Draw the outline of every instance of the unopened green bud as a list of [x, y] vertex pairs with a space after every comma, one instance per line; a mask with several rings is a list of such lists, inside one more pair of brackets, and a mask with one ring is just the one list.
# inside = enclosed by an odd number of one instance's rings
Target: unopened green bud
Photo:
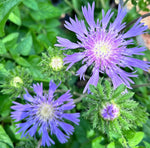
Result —
[[21, 84], [23, 84], [23, 82], [21, 78], [17, 76], [13, 78], [11, 82], [11, 86], [18, 87], [20, 87]]
[[61, 57], [53, 57], [51, 60], [50, 65], [49, 63], [50, 67], [52, 67], [53, 70], [58, 71], [61, 69], [62, 69], [63, 65], [63, 61]]

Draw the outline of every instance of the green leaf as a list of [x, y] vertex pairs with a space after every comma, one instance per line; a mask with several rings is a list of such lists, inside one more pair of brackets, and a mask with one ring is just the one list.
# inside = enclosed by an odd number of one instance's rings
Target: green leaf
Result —
[[45, 47], [46, 48], [48, 48], [50, 45], [50, 43], [48, 39], [47, 35], [43, 34], [40, 34], [39, 36], [38, 34], [37, 41], [41, 43], [41, 45]]
[[37, 11], [33, 11], [31, 14], [32, 18], [38, 21], [47, 19], [52, 18], [50, 19], [58, 17], [61, 15], [61, 10], [55, 7], [49, 3], [38, 3], [39, 10]]
[[134, 93], [132, 92], [127, 92], [129, 93], [125, 93], [125, 94], [121, 96], [121, 94], [119, 98], [117, 98], [117, 103], [123, 102], [124, 101], [133, 97]]
[[34, 50], [37, 54], [41, 53], [44, 49], [44, 48], [37, 39], [36, 35], [34, 33], [32, 36], [33, 42], [33, 46]]
[[17, 32], [14, 33], [12, 33], [3, 38], [2, 41], [5, 45], [6, 49], [11, 52], [12, 48], [14, 48], [14, 45], [15, 47], [18, 39], [19, 33]]
[[90, 129], [87, 133], [87, 138], [91, 138], [95, 136], [95, 133], [93, 129]]
[[92, 148], [104, 148], [106, 147], [100, 144], [100, 143], [102, 140], [103, 139], [102, 136], [100, 136], [92, 140]]
[[46, 20], [46, 25], [45, 23], [43, 27], [49, 32], [49, 31], [53, 31], [53, 29], [59, 26], [60, 26], [60, 21], [59, 20], [54, 18], [55, 19], [50, 19]]
[[0, 55], [6, 54], [7, 53], [4, 43], [3, 44], [2, 40], [0, 40]]
[[97, 94], [97, 89], [96, 91], [95, 86], [90, 84], [89, 87], [91, 92], [95, 94]]
[[86, 134], [89, 129], [89, 123], [85, 120], [81, 119], [80, 122], [80, 126], [75, 126], [75, 133], [77, 141], [82, 144], [87, 141], [89, 140], [86, 138]]
[[115, 89], [113, 95], [112, 93], [112, 98], [117, 98], [125, 89], [125, 88], [124, 84], [122, 84]]
[[150, 148], [150, 143], [149, 143], [145, 141], [144, 140], [145, 148]]
[[0, 144], [1, 148], [14, 148], [13, 144], [10, 139], [8, 135], [6, 133], [2, 126], [0, 124]]
[[38, 4], [36, 0], [26, 0], [22, 2], [24, 3], [23, 4], [27, 7], [32, 9], [33, 10], [38, 10], [39, 8], [38, 9]]
[[115, 144], [116, 143], [112, 142], [106, 146], [108, 147], [106, 148], [115, 148]]
[[[87, 97], [95, 100], [99, 100], [101, 99], [96, 96], [91, 94], [86, 95], [89, 96]], [[85, 99], [85, 101], [86, 101], [86, 100]]]
[[17, 57], [14, 57], [14, 60], [20, 65], [26, 67], [30, 67], [30, 62], [29, 64], [27, 60], [23, 58], [18, 56], [19, 57], [15, 56]]
[[109, 98], [111, 94], [111, 86], [110, 82], [106, 80], [104, 83], [105, 83], [105, 89], [107, 90], [105, 90], [107, 98]]
[[115, 140], [115, 141], [110, 143], [107, 147], [108, 148], [124, 148], [124, 147], [120, 142], [120, 141]]
[[142, 140], [144, 136], [144, 133], [142, 132], [136, 132], [133, 136], [128, 139], [129, 138], [127, 138], [129, 146], [133, 147], [138, 145]]
[[[5, 69], [4, 65], [0, 63], [0, 80], [3, 80], [1, 79], [5, 77], [3, 76], [7, 76], [8, 75], [8, 71]], [[1, 77], [2, 77], [2, 78], [1, 78]]]
[[[18, 130], [15, 124], [9, 125], [8, 124], [5, 126], [5, 129], [12, 141], [16, 143], [16, 142], [18, 142], [18, 140], [26, 140], [26, 138], [24, 137], [21, 138], [21, 133], [17, 133]], [[16, 133], [17, 133], [17, 134]]]
[[[13, 32], [15, 33], [12, 33], [8, 35], [2, 39], [3, 43], [7, 44], [5, 43], [9, 44], [11, 44], [9, 43], [13, 40], [17, 41], [17, 39], [19, 35], [19, 33], [17, 32]], [[13, 44], [14, 44], [14, 43], [13, 42]]]
[[7, 1], [0, 2], [0, 37], [4, 36], [5, 35], [4, 31], [4, 27], [7, 20], [9, 16], [9, 15], [15, 6], [16, 6], [22, 1], [20, 0], [5, 0]]
[[106, 95], [104, 94], [103, 85], [102, 87], [101, 83], [100, 81], [97, 85], [97, 88], [99, 92], [99, 95], [103, 97], [102, 98]]
[[14, 8], [14, 9], [10, 14], [8, 18], [11, 22], [15, 23], [15, 24], [20, 26], [21, 24], [21, 20], [20, 11], [18, 7]]
[[30, 68], [30, 72], [31, 72], [34, 79], [44, 79], [46, 81], [50, 81], [46, 79], [41, 72], [40, 66], [39, 65], [41, 58], [39, 56], [33, 55], [29, 57], [28, 60], [28, 61], [30, 65], [29, 70]]
[[31, 34], [28, 34], [26, 37], [22, 38], [21, 43], [20, 41], [18, 45], [15, 50], [15, 51], [19, 51], [17, 52], [24, 56], [30, 55], [28, 54], [31, 52], [32, 44], [32, 38]]
[[0, 105], [1, 103], [0, 108], [0, 115], [3, 117], [5, 117], [9, 115], [10, 113], [10, 107], [12, 104], [12, 102], [9, 98], [9, 96], [4, 95], [0, 97]]

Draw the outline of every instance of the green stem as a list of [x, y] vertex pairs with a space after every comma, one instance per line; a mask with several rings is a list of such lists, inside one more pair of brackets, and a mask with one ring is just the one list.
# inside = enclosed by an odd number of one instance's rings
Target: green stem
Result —
[[144, 19], [145, 18], [149, 16], [150, 16], [150, 13], [146, 13], [148, 14], [145, 14], [135, 19], [126, 25], [126, 27], [121, 30], [120, 32], [121, 34], [124, 30], [132, 25], [140, 18]]
[[144, 84], [136, 85], [132, 85], [133, 88], [143, 87], [150, 86], [150, 83], [146, 83]]
[[123, 5], [124, 7], [126, 5], [129, 0], [126, 0]]
[[38, 143], [38, 144], [37, 148], [40, 148], [42, 142], [42, 138], [41, 138]]
[[74, 98], [74, 103], [78, 103], [82, 101], [82, 100], [85, 95], [80, 95], [80, 97], [79, 97], [75, 99]]
[[49, 81], [50, 80], [40, 79], [36, 78], [38, 79], [34, 79], [32, 80], [37, 81], [49, 83]]
[[104, 0], [100, 0], [102, 7], [103, 8], [105, 9], [106, 8], [105, 1]]
[[[72, 70], [71, 72], [67, 71], [70, 73], [75, 76], [77, 76]], [[90, 79], [90, 76], [86, 75], [83, 76], [87, 79]]]
[[64, 0], [66, 4], [67, 4], [73, 9], [74, 9], [75, 12], [81, 17], [82, 17], [82, 15], [79, 10], [74, 7], [68, 0]]

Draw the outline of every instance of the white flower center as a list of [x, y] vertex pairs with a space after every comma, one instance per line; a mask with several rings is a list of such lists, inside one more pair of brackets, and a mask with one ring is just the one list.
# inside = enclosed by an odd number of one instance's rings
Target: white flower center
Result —
[[50, 120], [54, 117], [54, 107], [53, 109], [52, 105], [45, 103], [44, 103], [40, 105], [38, 111], [37, 110], [37, 115], [38, 115], [40, 119], [45, 121]]
[[50, 63], [50, 66], [55, 70], [60, 70], [63, 66], [63, 62], [62, 58], [58, 57], [53, 57]]

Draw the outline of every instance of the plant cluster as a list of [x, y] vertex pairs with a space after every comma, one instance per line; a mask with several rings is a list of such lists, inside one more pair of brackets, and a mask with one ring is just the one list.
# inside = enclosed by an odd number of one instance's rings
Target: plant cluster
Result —
[[[0, 147], [5, 148], [64, 148], [105, 148], [141, 148], [150, 148], [150, 118], [149, 120], [150, 104], [149, 84], [150, 76], [149, 72], [150, 66], [150, 51], [144, 46], [138, 43], [136, 37], [149, 32], [148, 26], [141, 22], [143, 18], [150, 16], [150, 12], [141, 16], [137, 13], [141, 11], [149, 11], [150, 4], [148, 0], [131, 1], [127, 0], [114, 1], [106, 0], [91, 0], [87, 1], [79, 0], [61, 0], [57, 1], [49, 0], [0, 0], [0, 105]], [[132, 4], [132, 9], [126, 8], [129, 2]]]

